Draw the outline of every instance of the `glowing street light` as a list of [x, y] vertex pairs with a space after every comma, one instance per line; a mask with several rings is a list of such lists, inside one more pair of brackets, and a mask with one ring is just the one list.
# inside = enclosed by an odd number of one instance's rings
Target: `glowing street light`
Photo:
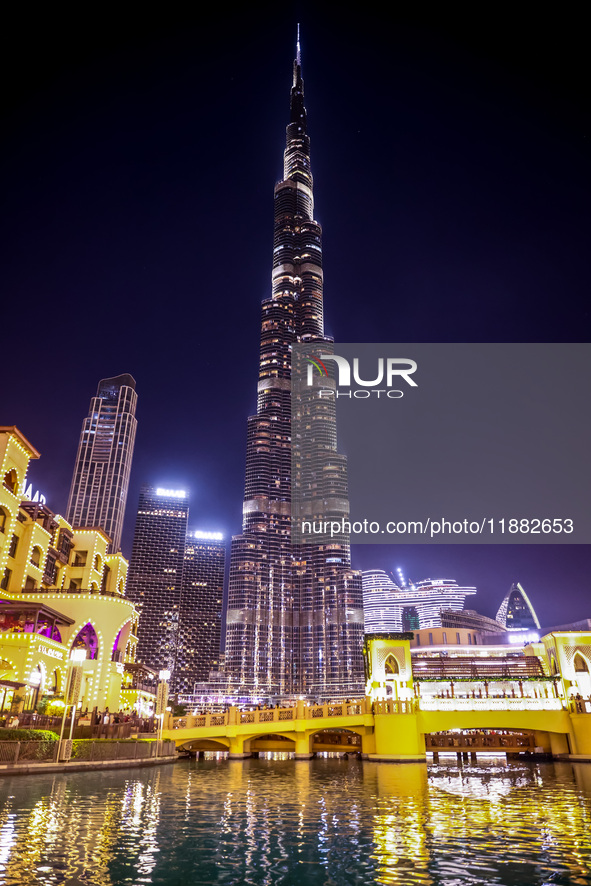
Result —
[[28, 682], [28, 686], [34, 687], [31, 707], [34, 711], [36, 708], [38, 698], [39, 688], [42, 680], [42, 676], [39, 670], [36, 670], [31, 672]]
[[[79, 700], [81, 690], [82, 676], [82, 663], [86, 658], [86, 648], [76, 648], [71, 651], [68, 666], [66, 681], [65, 701], [60, 733], [59, 746], [59, 760], [69, 760], [71, 752], [71, 746], [76, 706]], [[72, 706], [72, 714], [70, 726], [70, 733], [68, 741], [63, 740], [64, 729], [67, 716], [67, 712], [70, 705]]]
[[157, 688], [156, 707], [156, 716], [159, 720], [157, 737], [158, 745], [158, 753], [160, 756], [162, 739], [164, 717], [167, 708], [169, 687], [168, 686], [168, 681], [171, 675], [171, 670], [164, 669], [159, 671], [159, 683]]

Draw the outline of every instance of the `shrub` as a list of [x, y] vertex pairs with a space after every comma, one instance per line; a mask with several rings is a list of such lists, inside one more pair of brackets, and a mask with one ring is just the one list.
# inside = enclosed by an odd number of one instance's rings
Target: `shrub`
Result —
[[4, 728], [0, 730], [0, 741], [47, 741], [52, 742], [57, 741], [59, 737], [55, 732], [48, 730], [20, 728], [8, 729]]
[[152, 743], [148, 740], [124, 739], [74, 739], [72, 746], [72, 759], [89, 760], [92, 753], [96, 759], [111, 759], [116, 745], [121, 745], [132, 746], [137, 744], [142, 745], [147, 745]]
[[65, 706], [65, 704], [62, 696], [43, 696], [37, 706], [37, 712], [40, 714], [50, 716], [58, 716], [63, 715]]

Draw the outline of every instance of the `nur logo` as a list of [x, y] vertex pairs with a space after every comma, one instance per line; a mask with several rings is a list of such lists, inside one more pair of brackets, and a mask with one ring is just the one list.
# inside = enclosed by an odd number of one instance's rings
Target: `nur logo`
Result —
[[[314, 383], [314, 370], [322, 377], [330, 377], [324, 361], [333, 361], [337, 368], [337, 390], [319, 390], [320, 397], [327, 396], [365, 398], [375, 395], [379, 398], [382, 393], [390, 398], [397, 399], [403, 396], [403, 391], [393, 389], [393, 383], [403, 381], [411, 387], [418, 387], [417, 382], [411, 377], [417, 369], [417, 362], [408, 358], [378, 358], [375, 378], [367, 379], [361, 378], [358, 357], [353, 358], [352, 370], [349, 360], [341, 356], [330, 354], [322, 354], [318, 357], [314, 356], [306, 358], [308, 363], [307, 372], [307, 385], [311, 387]], [[350, 388], [352, 384], [351, 377], [353, 377], [353, 383], [360, 386], [361, 390], [349, 391], [339, 391], [338, 388]], [[384, 383], [384, 388], [377, 387]]]

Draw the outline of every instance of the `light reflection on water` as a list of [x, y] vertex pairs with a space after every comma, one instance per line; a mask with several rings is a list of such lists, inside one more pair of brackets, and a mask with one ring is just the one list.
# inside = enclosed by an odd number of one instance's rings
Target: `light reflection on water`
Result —
[[46, 775], [0, 779], [0, 884], [67, 884], [85, 886], [220, 884], [340, 886], [344, 884], [399, 884], [535, 886], [591, 884], [591, 765], [562, 763], [507, 763], [492, 759], [460, 766], [455, 760], [427, 768], [419, 764], [398, 765], [327, 759], [309, 761], [275, 760], [209, 760], [136, 770]]

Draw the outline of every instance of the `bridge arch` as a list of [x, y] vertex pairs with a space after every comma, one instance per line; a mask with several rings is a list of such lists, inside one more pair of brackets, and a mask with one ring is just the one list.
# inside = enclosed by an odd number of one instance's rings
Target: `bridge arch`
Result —
[[228, 751], [230, 743], [229, 739], [222, 737], [216, 737], [215, 739], [209, 738], [197, 738], [187, 739], [182, 742], [177, 743], [178, 750], [199, 751]]
[[310, 735], [310, 747], [313, 752], [340, 753], [360, 753], [362, 750], [362, 740], [363, 730], [358, 730], [354, 728], [341, 728], [332, 729], [321, 729]]

